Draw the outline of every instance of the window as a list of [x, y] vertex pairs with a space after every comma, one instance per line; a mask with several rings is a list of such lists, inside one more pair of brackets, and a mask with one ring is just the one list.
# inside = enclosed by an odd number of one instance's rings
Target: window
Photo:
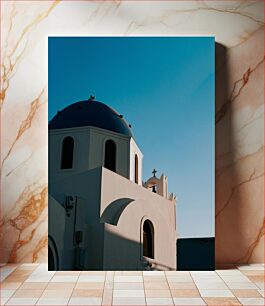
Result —
[[146, 219], [143, 225], [143, 256], [154, 259], [154, 229], [151, 221]]
[[138, 157], [136, 153], [135, 155], [135, 183], [139, 184], [138, 183]]
[[109, 140], [106, 141], [105, 146], [105, 154], [104, 167], [114, 172], [116, 172], [116, 145], [114, 141], [109, 139]]
[[61, 164], [61, 169], [71, 169], [73, 166], [73, 155], [74, 145], [74, 141], [72, 137], [68, 136], [69, 137], [64, 138], [62, 145], [62, 149]]

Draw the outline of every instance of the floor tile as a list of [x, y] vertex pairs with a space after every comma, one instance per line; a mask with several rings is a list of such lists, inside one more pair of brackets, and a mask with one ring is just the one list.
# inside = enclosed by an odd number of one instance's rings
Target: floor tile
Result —
[[49, 283], [48, 283], [45, 289], [50, 290], [71, 290], [75, 288], [73, 287], [75, 287], [77, 283], [75, 282], [65, 282], [67, 283], [59, 282], [51, 282]]
[[216, 272], [214, 271], [189, 271], [192, 276], [197, 276], [195, 275], [200, 276], [215, 276], [216, 274]]
[[199, 290], [201, 296], [204, 297], [234, 297], [233, 293], [229, 290], [211, 290], [208, 289], [204, 290]]
[[255, 284], [258, 288], [259, 289], [264, 290], [265, 284], [264, 282], [255, 282]]
[[70, 276], [74, 276], [78, 275], [77, 276], [85, 272], [79, 271], [57, 271], [56, 270], [55, 275], [65, 275]]
[[242, 305], [264, 305], [264, 298], [238, 298]]
[[105, 280], [105, 275], [80, 275], [78, 279], [78, 282], [104, 282]]
[[243, 271], [244, 270], [263, 270], [264, 272], [264, 266], [263, 266], [260, 264], [252, 264], [246, 265], [242, 264], [244, 265], [237, 265], [237, 267], [238, 269]]
[[[115, 272], [115, 276], [142, 276], [143, 274], [143, 272], [141, 271], [115, 271], [114, 274]], [[150, 272], [155, 272], [153, 271], [147, 271]]]
[[237, 298], [230, 298], [224, 297], [226, 298], [216, 297], [206, 297], [202, 299], [208, 304], [206, 305], [218, 306], [225, 305], [223, 306], [234, 305], [241, 305]]
[[191, 273], [190, 276], [194, 279], [220, 279], [220, 275], [215, 272], [214, 274], [204, 274], [206, 273], [202, 274], [196, 273], [197, 274]]
[[166, 281], [166, 277], [165, 276], [161, 276], [159, 275], [157, 276], [144, 276], [143, 278], [144, 282], [161, 282]]
[[122, 290], [130, 289], [135, 290], [144, 289], [144, 284], [143, 282], [135, 283], [137, 282], [133, 283], [124, 283], [116, 282], [113, 284], [113, 288], [116, 289], [124, 289]]
[[46, 275], [48, 276], [44, 275], [43, 276], [39, 275], [33, 276], [32, 275], [28, 277], [25, 282], [48, 282], [52, 279], [53, 275]]
[[146, 305], [146, 303], [145, 298], [139, 297], [113, 297], [113, 305], [135, 305]]
[[191, 276], [187, 275], [182, 275], [184, 276], [167, 276], [168, 283], [169, 282], [192, 282], [193, 280]]
[[145, 292], [145, 296], [148, 298], [153, 298], [158, 297], [165, 298], [169, 298], [171, 297], [171, 293], [170, 290], [158, 290], [146, 289]]
[[241, 271], [244, 275], [249, 276], [262, 276], [264, 277], [265, 272], [263, 271], [265, 270], [243, 270]]
[[144, 271], [141, 273], [145, 276], [157, 276], [161, 275], [159, 276], [164, 276], [165, 274], [165, 272], [163, 271]]
[[116, 297], [145, 297], [145, 295], [144, 290], [115, 290], [114, 288], [113, 293], [113, 298]]
[[228, 289], [225, 283], [223, 282], [197, 282], [195, 283], [198, 288], [198, 289], [202, 290], [204, 289], [208, 289], [223, 290]]
[[39, 298], [42, 294], [43, 290], [41, 289], [20, 289], [18, 290], [14, 293], [13, 298]]
[[47, 282], [25, 282], [18, 288], [21, 289], [34, 290], [36, 289], [43, 290], [47, 287], [49, 283]]
[[25, 281], [28, 277], [28, 274], [27, 276], [21, 275], [13, 275], [13, 272], [12, 274], [8, 276], [5, 280], [5, 282], [19, 282], [21, 283]]
[[146, 298], [146, 301], [147, 305], [174, 305], [172, 298], [164, 298], [158, 297], [160, 298]]
[[51, 280], [51, 282], [73, 282], [77, 281], [78, 277], [79, 276], [72, 276], [74, 275], [69, 276], [65, 275], [55, 275]]
[[5, 271], [6, 278], [1, 284], [1, 303], [7, 303], [7, 305], [54, 305], [76, 305], [96, 305], [111, 306], [113, 299], [113, 305], [173, 305], [173, 300], [176, 305], [211, 305], [240, 305], [239, 299], [244, 305], [263, 305], [264, 287], [264, 265], [240, 265], [238, 270], [232, 266], [214, 271], [121, 271], [47, 271], [47, 264], [24, 264], [5, 266], [1, 267], [1, 272]]
[[234, 289], [236, 290], [231, 290], [233, 294], [237, 297], [250, 297], [248, 298], [256, 297], [260, 297], [262, 296], [258, 290], [252, 289]]
[[246, 271], [241, 271], [237, 269], [231, 269], [227, 270], [216, 270], [216, 273], [221, 276], [224, 275], [229, 275], [234, 276], [238, 275], [239, 276], [244, 275], [244, 272]]
[[2, 297], [1, 295], [0, 300], [0, 305], [5, 305], [6, 303], [9, 299], [8, 297]]
[[164, 272], [166, 276], [177, 276], [190, 275], [190, 272], [188, 271], [166, 271]]
[[[102, 276], [107, 275], [105, 274], [109, 272], [104, 271], [80, 271], [80, 275], [104, 275]], [[113, 272], [114, 274], [114, 271], [110, 271]]]
[[171, 293], [173, 297], [178, 297], [182, 298], [187, 297], [200, 297], [200, 294], [198, 290], [196, 289], [174, 289], [170, 291], [172, 292]]
[[249, 278], [243, 275], [236, 275], [234, 276], [230, 275], [226, 276], [228, 275], [222, 275], [221, 278], [226, 282], [250, 282]]
[[100, 282], [82, 282], [78, 283], [78, 281], [75, 286], [75, 289], [82, 289], [86, 290], [91, 289], [103, 289], [104, 287], [104, 283], [102, 282], [98, 283]]
[[143, 277], [141, 276], [116, 276], [115, 274], [114, 281], [115, 282], [141, 282], [143, 281]]
[[6, 289], [13, 290], [11, 289], [15, 290], [19, 288], [22, 284], [23, 283], [17, 282], [5, 282], [5, 281], [0, 284], [1, 289]]
[[252, 275], [254, 276], [249, 275], [248, 277], [247, 275], [247, 279], [251, 281], [252, 282], [264, 282], [264, 276], [260, 275]]
[[72, 297], [102, 297], [103, 295], [103, 289], [74, 289], [72, 293]]
[[40, 264], [32, 263], [26, 263], [19, 265], [20, 270], [21, 269], [30, 270], [35, 270], [39, 265]]
[[102, 298], [98, 298], [84, 297], [83, 298], [79, 297], [74, 297], [69, 300], [68, 305], [94, 305], [101, 305], [102, 301]]
[[70, 298], [72, 291], [73, 290], [44, 290], [41, 296], [41, 298]]
[[58, 298], [40, 298], [37, 303], [36, 305], [58, 305], [62, 306], [64, 305], [68, 305], [69, 298], [60, 298], [56, 297]]
[[35, 305], [38, 299], [39, 298], [10, 298], [6, 304], [7, 305], [18, 305], [16, 306], [24, 305], [28, 306]]
[[10, 290], [8, 289], [4, 290], [6, 289], [2, 290], [1, 288], [0, 295], [1, 297], [5, 298], [9, 298], [14, 294], [15, 290]]
[[254, 284], [250, 282], [226, 282], [226, 286], [227, 285], [229, 289], [258, 289], [258, 287]]
[[173, 298], [174, 302], [174, 305], [182, 305], [180, 306], [187, 305], [206, 305], [202, 298], [194, 297], [196, 298]]
[[108, 289], [104, 289], [102, 301], [102, 306], [111, 306], [112, 304], [113, 291]]
[[169, 286], [171, 290], [174, 289], [197, 289], [196, 284], [192, 282], [188, 283], [183, 282], [185, 283], [174, 282], [176, 283], [169, 283]]
[[265, 297], [264, 292], [264, 290], [258, 290], [258, 291], [262, 297]]
[[167, 282], [146, 282], [148, 283], [144, 283], [144, 288], [147, 289], [153, 289], [162, 290], [169, 289]]
[[2, 281], [6, 278], [16, 269], [18, 265], [16, 264], [12, 266], [9, 266], [5, 265], [1, 267], [0, 272], [0, 280]]

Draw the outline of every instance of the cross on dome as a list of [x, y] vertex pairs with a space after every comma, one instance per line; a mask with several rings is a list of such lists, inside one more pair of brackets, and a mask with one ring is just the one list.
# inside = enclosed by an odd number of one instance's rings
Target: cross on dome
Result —
[[95, 96], [91, 95], [90, 96], [88, 100], [91, 101], [95, 100]]
[[156, 177], [157, 170], [155, 169], [154, 168], [152, 172], [154, 177]]

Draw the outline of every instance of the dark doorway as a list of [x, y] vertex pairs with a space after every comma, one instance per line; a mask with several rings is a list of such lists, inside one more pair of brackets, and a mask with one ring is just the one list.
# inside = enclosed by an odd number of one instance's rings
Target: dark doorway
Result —
[[143, 256], [154, 259], [154, 229], [152, 224], [150, 220], [145, 220], [143, 227]]
[[55, 262], [54, 258], [53, 253], [50, 246], [48, 246], [48, 270], [50, 271], [54, 271], [55, 269]]
[[105, 144], [105, 156], [104, 167], [114, 172], [116, 172], [116, 145], [114, 141], [112, 140], [107, 140]]
[[68, 136], [69, 137], [64, 138], [62, 145], [62, 150], [61, 165], [61, 169], [71, 169], [73, 166], [73, 155], [74, 145], [74, 141], [72, 137]]

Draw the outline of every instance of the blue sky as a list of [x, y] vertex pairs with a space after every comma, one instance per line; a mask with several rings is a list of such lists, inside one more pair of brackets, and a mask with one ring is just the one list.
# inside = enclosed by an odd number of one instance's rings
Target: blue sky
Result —
[[169, 176], [169, 191], [174, 192], [178, 196], [177, 209], [177, 224], [179, 236], [183, 238], [194, 237], [214, 237], [214, 37], [63, 37], [59, 38], [53, 37], [49, 40], [48, 50], [49, 62], [48, 72], [49, 104], [49, 119], [53, 118], [57, 111], [74, 102], [87, 99], [92, 94], [96, 96], [96, 100], [104, 102], [120, 112], [131, 125], [137, 143], [144, 155], [143, 166], [143, 179], [146, 180], [152, 175], [151, 171], [156, 167], [159, 176], [163, 173]]

